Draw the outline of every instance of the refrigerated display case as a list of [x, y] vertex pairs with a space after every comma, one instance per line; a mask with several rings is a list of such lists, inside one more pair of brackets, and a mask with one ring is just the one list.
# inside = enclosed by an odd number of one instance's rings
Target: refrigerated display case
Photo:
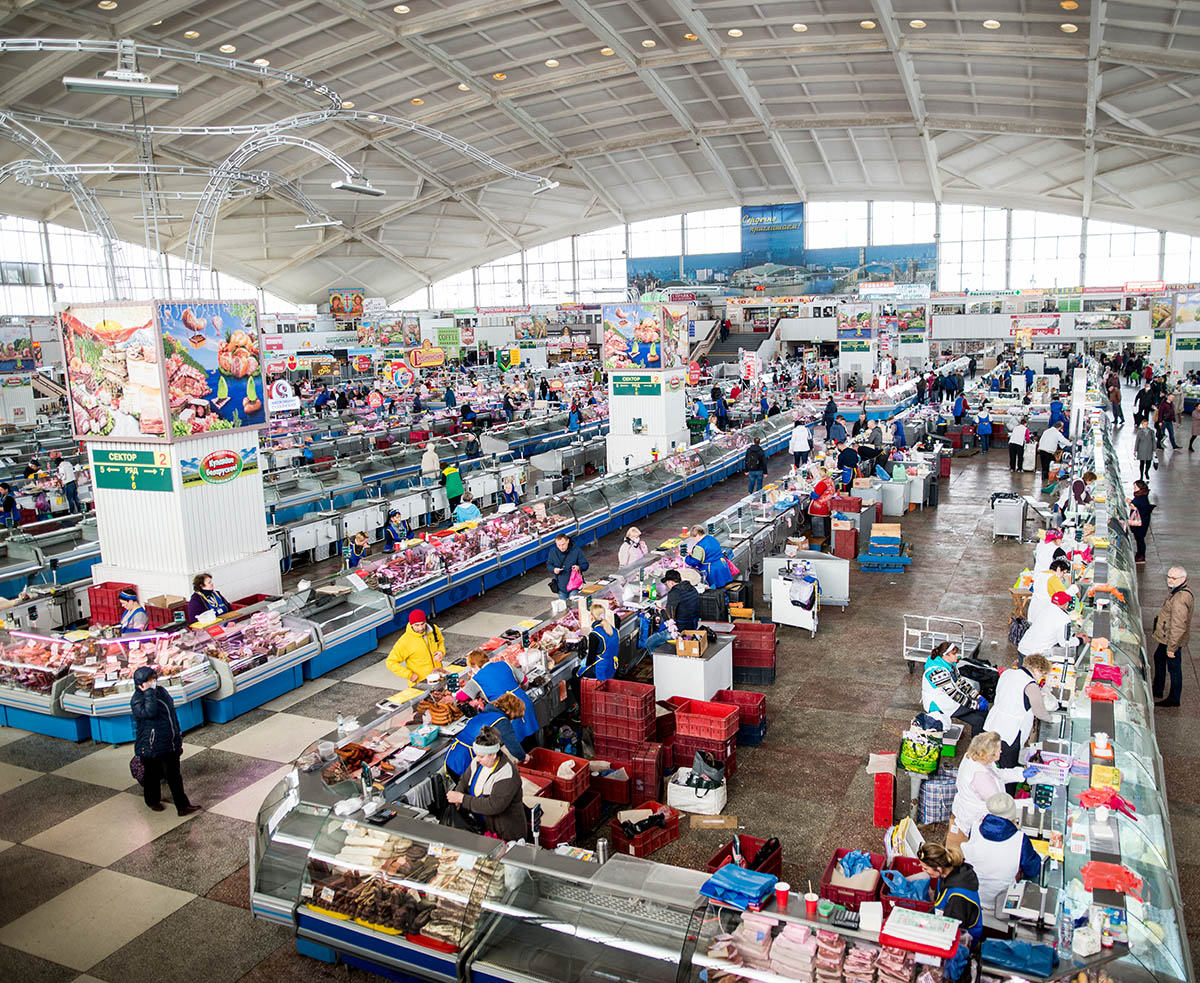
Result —
[[604, 535], [613, 528], [609, 504], [600, 487], [594, 484], [588, 484], [574, 490], [569, 499], [576, 522], [581, 543], [585, 544]]
[[309, 587], [297, 590], [285, 597], [286, 611], [314, 627], [321, 650], [302, 665], [305, 679], [314, 679], [362, 655], [375, 650], [380, 629], [389, 630], [396, 614], [392, 600], [380, 591], [362, 587], [360, 578], [351, 579], [343, 573], [313, 581]]
[[75, 645], [63, 639], [18, 631], [3, 632], [3, 647], [0, 651], [0, 724], [75, 741], [83, 740], [91, 731], [87, 719], [61, 707], [61, 696], [74, 682], [70, 669], [76, 660]]

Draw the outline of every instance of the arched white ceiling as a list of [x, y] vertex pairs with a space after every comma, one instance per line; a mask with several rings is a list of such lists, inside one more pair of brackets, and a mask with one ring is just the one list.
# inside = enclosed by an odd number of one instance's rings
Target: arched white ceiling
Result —
[[[12, 0], [0, 6], [0, 35], [120, 37], [211, 52], [234, 43], [239, 60], [258, 58], [329, 84], [358, 107], [408, 116], [470, 142], [514, 167], [551, 176], [561, 187], [535, 198], [522, 186], [414, 134], [387, 134], [342, 121], [308, 132], [357, 166], [388, 197], [362, 198], [329, 189], [336, 172], [323, 161], [286, 147], [258, 162], [292, 179], [321, 207], [344, 221], [344, 228], [297, 232], [298, 212], [272, 197], [228, 203], [218, 224], [215, 266], [295, 301], [319, 301], [329, 286], [360, 282], [396, 301], [427, 282], [522, 248], [625, 221], [730, 204], [812, 199], [929, 199], [1058, 211], [1200, 235], [1200, 6], [1186, 2], [1081, 0], [1073, 12], [1052, 0], [414, 0], [400, 13], [392, 0], [124, 0], [105, 12], [92, 0]], [[183, 98], [150, 106], [154, 123], [221, 124], [275, 119], [314, 107], [291, 90], [198, 65], [154, 63], [154, 78], [183, 86]], [[61, 76], [96, 73], [112, 66], [84, 54], [0, 57], [0, 101], [11, 108], [128, 121], [129, 102], [66, 93]], [[42, 127], [37, 130], [71, 162], [136, 159], [126, 138]], [[69, 196], [5, 185], [0, 190], [3, 211], [65, 223], [77, 222]], [[159, 138], [156, 157], [166, 163], [210, 163], [224, 158], [238, 137]], [[135, 202], [109, 202], [120, 235], [140, 242]], [[187, 217], [168, 226], [167, 248], [182, 254]], [[17, 148], [0, 143], [0, 161], [18, 157]]]

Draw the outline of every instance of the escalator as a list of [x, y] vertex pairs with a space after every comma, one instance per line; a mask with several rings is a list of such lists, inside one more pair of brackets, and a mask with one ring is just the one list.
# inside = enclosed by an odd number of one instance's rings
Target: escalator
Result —
[[67, 394], [65, 387], [39, 372], [30, 377], [35, 394], [39, 397], [49, 399], [56, 399], [65, 398]]

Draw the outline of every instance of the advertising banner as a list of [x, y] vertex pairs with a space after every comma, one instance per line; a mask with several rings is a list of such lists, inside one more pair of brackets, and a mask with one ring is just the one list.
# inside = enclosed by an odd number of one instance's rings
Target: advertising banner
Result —
[[156, 329], [153, 305], [133, 302], [75, 306], [60, 314], [60, 327], [66, 362], [73, 431], [76, 439], [164, 440], [166, 436], [166, 402], [162, 391], [161, 340]]
[[32, 370], [41, 363], [40, 345], [35, 345], [32, 340], [32, 329], [27, 323], [0, 325], [0, 373], [27, 372]]
[[764, 206], [743, 206], [741, 210], [742, 253], [776, 264], [795, 265], [802, 262], [804, 246], [804, 204], [799, 202]]
[[842, 340], [840, 343], [840, 351], [844, 353], [859, 352], [870, 352], [870, 340], [852, 340]]
[[927, 305], [914, 305], [912, 306], [899, 306], [895, 309], [898, 328], [900, 332], [909, 334], [926, 333], [928, 322]]
[[1177, 351], [1193, 351], [1200, 350], [1200, 337], [1177, 337], [1174, 340], [1174, 346]]
[[439, 347], [446, 348], [457, 348], [460, 344], [460, 328], [456, 325], [436, 327], [436, 343]]
[[663, 345], [662, 350], [662, 368], [667, 369], [686, 364], [689, 350], [689, 341], [688, 324], [689, 306], [685, 303], [669, 303], [662, 306]]
[[416, 369], [434, 368], [443, 365], [446, 360], [446, 353], [444, 349], [433, 346], [427, 339], [419, 347], [409, 350], [407, 357], [410, 365]]
[[899, 335], [899, 341], [901, 345], [919, 345], [924, 343], [926, 339], [923, 334], [911, 333], [908, 333]]
[[278, 379], [271, 383], [268, 392], [268, 402], [271, 413], [297, 411], [301, 409], [301, 402], [290, 382], [285, 379]]
[[220, 449], [201, 456], [181, 457], [180, 464], [182, 484], [184, 488], [199, 486], [206, 484], [227, 484], [245, 475], [258, 471], [258, 449], [255, 445], [236, 449]]
[[871, 304], [839, 304], [837, 308], [836, 330], [838, 339], [869, 339], [873, 337], [874, 331], [873, 308]]
[[96, 487], [110, 489], [167, 492], [173, 492], [173, 486], [170, 451], [166, 449], [126, 450], [92, 449], [91, 454], [92, 462], [91, 475]]
[[662, 347], [663, 343], [662, 308], [656, 304], [643, 305], [627, 303], [618, 305], [605, 305], [601, 313], [604, 334], [603, 351], [605, 371], [637, 367], [662, 369]]
[[329, 300], [330, 314], [336, 319], [343, 319], [360, 318], [364, 315], [365, 293], [362, 288], [339, 288], [329, 290]]
[[[1181, 292], [1176, 294], [1173, 326], [1178, 329], [1193, 325], [1200, 320], [1200, 290], [1191, 292]], [[1158, 327], [1170, 327], [1171, 325], [1157, 324]]]
[[169, 399], [172, 435], [177, 439], [213, 432], [259, 427], [266, 423], [263, 374], [259, 358], [258, 310], [253, 302], [209, 302], [161, 304], [158, 309]]
[[612, 378], [612, 391], [614, 396], [658, 396], [662, 394], [662, 384], [661, 377], [654, 373], [613, 373]]
[[1129, 314], [1109, 312], [1096, 312], [1075, 314], [1074, 324], [1077, 331], [1130, 331], [1132, 319]]
[[1012, 315], [1009, 334], [1014, 337], [1025, 335], [1030, 337], [1039, 336], [1056, 336], [1060, 334], [1060, 315], [1052, 313], [1039, 314]]

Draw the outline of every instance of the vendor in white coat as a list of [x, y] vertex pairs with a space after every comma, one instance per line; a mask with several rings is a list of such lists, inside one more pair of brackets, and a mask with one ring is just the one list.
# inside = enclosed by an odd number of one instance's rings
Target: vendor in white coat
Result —
[[1034, 558], [1034, 570], [1035, 574], [1039, 571], [1048, 569], [1052, 561], [1061, 553], [1064, 558], [1066, 554], [1063, 542], [1063, 532], [1059, 529], [1049, 529], [1045, 531], [1044, 538], [1035, 549]]
[[1086, 637], [1074, 630], [1074, 624], [1067, 609], [1073, 598], [1067, 591], [1060, 591], [1051, 596], [1049, 606], [1039, 614], [1036, 620], [1030, 619], [1030, 624], [1018, 644], [1018, 653], [1025, 657], [1035, 654], [1049, 655], [1055, 647], [1069, 648], [1072, 643], [1072, 635], [1079, 634], [1080, 639]]
[[1063, 432], [1063, 425], [1060, 421], [1046, 428], [1039, 439], [1038, 444], [1038, 454], [1043, 482], [1048, 481], [1050, 468], [1057, 452], [1070, 447], [1070, 442]]
[[1049, 721], [1051, 716], [1041, 688], [1051, 668], [1048, 658], [1039, 654], [1031, 654], [1024, 657], [1021, 663], [1001, 673], [997, 686], [994, 703], [985, 721], [986, 730], [999, 734], [1001, 742], [999, 765], [1001, 769], [1016, 767], [1020, 750], [1031, 733], [1034, 719]]
[[1066, 592], [1070, 584], [1070, 565], [1066, 559], [1061, 558], [1052, 561], [1049, 568], [1035, 573], [1031, 589], [1031, 595], [1026, 617], [1031, 623], [1039, 618], [1051, 605], [1051, 598], [1055, 593]]
[[946, 846], [959, 846], [970, 836], [973, 829], [986, 813], [986, 802], [995, 794], [1004, 792], [1006, 782], [1021, 780], [1024, 774], [1021, 768], [1000, 769], [997, 764], [1002, 748], [1000, 737], [993, 731], [984, 731], [973, 736], [956, 776], [956, 793], [952, 804], [950, 823], [946, 841]]
[[807, 463], [812, 447], [812, 436], [806, 423], [798, 419], [794, 423], [789, 442], [789, 450], [792, 454], [794, 467], [799, 468]]
[[995, 914], [997, 903], [1020, 876], [1035, 882], [1040, 877], [1042, 860], [1028, 838], [1017, 826], [1017, 808], [1012, 797], [1005, 793], [998, 793], [988, 798], [986, 814], [973, 830], [969, 840], [961, 847], [964, 858], [974, 868], [979, 883], [978, 892], [982, 911]]

